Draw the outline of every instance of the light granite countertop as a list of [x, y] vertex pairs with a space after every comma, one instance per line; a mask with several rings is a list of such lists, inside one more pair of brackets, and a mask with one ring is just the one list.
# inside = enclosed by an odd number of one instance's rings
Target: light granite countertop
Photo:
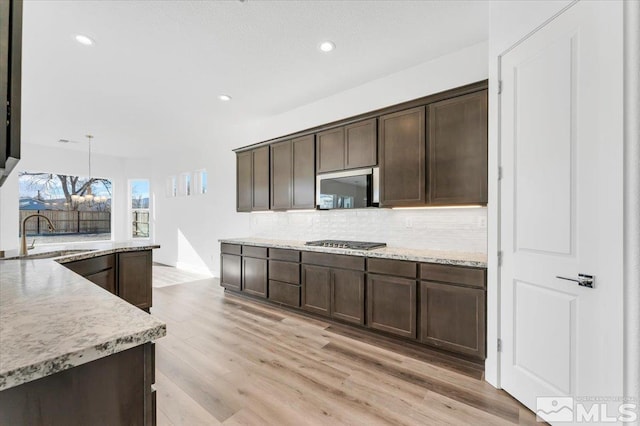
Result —
[[448, 251], [421, 249], [409, 249], [393, 247], [387, 247], [371, 250], [359, 250], [339, 248], [306, 246], [304, 241], [298, 241], [256, 238], [235, 238], [231, 239], [220, 239], [219, 242], [224, 243], [280, 248], [350, 255], [374, 258], [383, 258], [412, 261], [430, 263], [434, 263], [484, 268], [487, 266], [487, 255], [484, 253], [475, 253]]
[[[159, 320], [76, 274], [59, 263], [99, 256], [116, 252], [145, 250], [160, 247], [149, 243], [100, 243], [80, 245], [90, 252], [50, 259], [0, 260], [0, 391], [40, 378], [158, 339], [166, 334], [166, 325]], [[79, 249], [77, 244], [42, 248], [39, 252]]]

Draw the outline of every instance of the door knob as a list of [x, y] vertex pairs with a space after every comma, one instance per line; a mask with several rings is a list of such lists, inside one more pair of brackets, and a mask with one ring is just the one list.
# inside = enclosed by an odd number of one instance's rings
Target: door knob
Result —
[[557, 276], [555, 277], [560, 279], [577, 282], [580, 286], [591, 288], [595, 288], [595, 276], [591, 275], [583, 274], [579, 273], [577, 279], [575, 278], [565, 277], [561, 276]]

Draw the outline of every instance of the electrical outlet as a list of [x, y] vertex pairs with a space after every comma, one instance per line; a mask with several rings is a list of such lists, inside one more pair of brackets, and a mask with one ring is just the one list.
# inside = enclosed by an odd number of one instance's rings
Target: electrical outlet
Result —
[[405, 221], [405, 227], [408, 228], [412, 228], [413, 226], [412, 219], [410, 218], [406, 218]]
[[486, 217], [482, 217], [478, 218], [478, 226], [481, 228], [486, 228], [487, 226], [487, 221]]

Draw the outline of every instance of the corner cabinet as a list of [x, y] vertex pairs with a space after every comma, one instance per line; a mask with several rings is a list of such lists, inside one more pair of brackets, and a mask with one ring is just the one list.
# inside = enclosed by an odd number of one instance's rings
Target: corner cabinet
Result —
[[382, 116], [379, 121], [380, 172], [380, 205], [384, 207], [405, 206], [417, 206], [426, 204], [425, 176], [425, 107], [419, 107]]
[[239, 212], [260, 211], [269, 210], [270, 206], [270, 163], [269, 165], [270, 152], [269, 145], [251, 150], [240, 152], [236, 154], [236, 198], [237, 202], [236, 209]]
[[428, 201], [430, 205], [487, 204], [487, 179], [488, 106], [487, 90], [460, 96], [428, 105], [429, 136], [427, 141]]
[[125, 252], [117, 253], [118, 259], [118, 294], [121, 298], [139, 308], [148, 310], [152, 305], [152, 254], [150, 250], [145, 251]]

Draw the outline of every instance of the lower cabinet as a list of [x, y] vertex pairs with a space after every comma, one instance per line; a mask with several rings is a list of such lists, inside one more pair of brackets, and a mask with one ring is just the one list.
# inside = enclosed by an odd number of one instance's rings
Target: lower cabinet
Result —
[[300, 286], [273, 280], [269, 280], [269, 284], [268, 299], [272, 301], [293, 307], [300, 307], [300, 301], [301, 295]]
[[359, 324], [364, 325], [365, 321], [365, 296], [364, 273], [359, 271], [341, 270], [332, 270], [331, 301], [331, 317]]
[[256, 296], [267, 297], [267, 260], [263, 259], [248, 257], [242, 257], [242, 291]]
[[221, 286], [232, 290], [239, 291], [241, 290], [242, 276], [241, 272], [242, 270], [242, 258], [240, 255], [224, 254], [221, 255]]
[[152, 305], [152, 250], [140, 250], [106, 255], [64, 263], [62, 265], [73, 271], [99, 286], [141, 309], [148, 310]]
[[379, 330], [410, 338], [416, 338], [416, 311], [417, 305], [416, 290], [417, 284], [416, 280], [382, 275], [369, 274], [367, 278], [367, 323], [369, 327]]
[[331, 314], [331, 268], [318, 266], [302, 265], [302, 308], [306, 310], [328, 316]]
[[116, 254], [118, 257], [118, 295], [126, 301], [142, 309], [149, 309], [152, 305], [152, 252], [150, 250], [146, 251], [126, 252]]
[[426, 281], [421, 281], [420, 286], [420, 330], [419, 341], [453, 351], [481, 358], [485, 358], [485, 293], [483, 289], [472, 288]]

